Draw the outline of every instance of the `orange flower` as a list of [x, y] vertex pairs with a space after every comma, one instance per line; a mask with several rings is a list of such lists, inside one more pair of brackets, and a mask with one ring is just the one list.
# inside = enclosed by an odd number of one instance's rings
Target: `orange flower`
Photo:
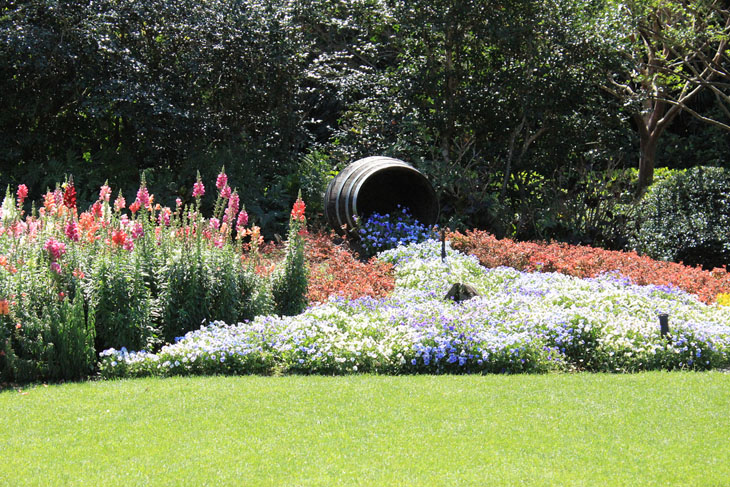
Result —
[[305, 218], [304, 214], [306, 207], [304, 201], [299, 197], [294, 204], [291, 213], [291, 217], [295, 220], [303, 221]]
[[7, 315], [10, 313], [9, 304], [6, 298], [2, 300], [0, 300], [0, 315]]
[[112, 242], [116, 244], [121, 246], [124, 245], [127, 239], [127, 235], [124, 231], [120, 230], [114, 230], [112, 233]]

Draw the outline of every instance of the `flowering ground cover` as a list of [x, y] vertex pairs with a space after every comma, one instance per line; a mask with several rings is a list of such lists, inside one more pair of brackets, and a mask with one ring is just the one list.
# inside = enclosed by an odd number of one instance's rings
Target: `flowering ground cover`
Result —
[[471, 230], [463, 234], [458, 231], [448, 234], [454, 248], [476, 256], [484, 266], [491, 268], [505, 266], [526, 271], [558, 272], [579, 277], [595, 277], [602, 273], [619, 270], [623, 276], [630, 278], [635, 284], [674, 286], [696, 295], [703, 301], [709, 303], [715, 302], [718, 295], [730, 293], [730, 273], [724, 268], [717, 268], [709, 271], [672, 262], [655, 260], [645, 256], [640, 256], [635, 252], [611, 251], [598, 248], [557, 243], [518, 242], [508, 239], [498, 239], [487, 232], [479, 230]]
[[[111, 349], [102, 353], [100, 367], [103, 377], [191, 374], [304, 373], [345, 374], [364, 372], [388, 374], [426, 373], [543, 372], [554, 370], [629, 371], [656, 369], [706, 369], [730, 366], [730, 308], [707, 304], [676, 287], [633, 284], [629, 279], [614, 273], [583, 279], [559, 273], [525, 272], [503, 267], [487, 270], [477, 259], [448, 249], [446, 261], [440, 259], [441, 244], [430, 241], [398, 248], [379, 254], [379, 259], [395, 266], [396, 287], [388, 297], [348, 299], [335, 297], [323, 304], [312, 306], [299, 315], [290, 317], [262, 316], [240, 324], [213, 322], [189, 333], [155, 353]], [[453, 282], [471, 283], [482, 296], [460, 303], [445, 301], [443, 297]], [[669, 314], [670, 332], [666, 337], [660, 335], [658, 314]]]

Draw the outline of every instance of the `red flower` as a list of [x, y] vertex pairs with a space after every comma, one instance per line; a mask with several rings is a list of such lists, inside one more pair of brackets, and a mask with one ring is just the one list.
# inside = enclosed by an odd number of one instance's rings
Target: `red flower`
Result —
[[134, 214], [140, 209], [140, 205], [141, 206], [139, 201], [135, 201], [129, 206], [129, 210]]
[[304, 215], [306, 206], [302, 199], [298, 198], [294, 204], [292, 209], [291, 216], [294, 220], [304, 221], [305, 217]]
[[63, 194], [63, 202], [65, 206], [71, 209], [76, 207], [76, 192], [72, 179], [66, 185], [65, 190]]
[[124, 231], [120, 230], [114, 230], [112, 233], [112, 242], [117, 245], [122, 246], [125, 244], [127, 239], [127, 235]]

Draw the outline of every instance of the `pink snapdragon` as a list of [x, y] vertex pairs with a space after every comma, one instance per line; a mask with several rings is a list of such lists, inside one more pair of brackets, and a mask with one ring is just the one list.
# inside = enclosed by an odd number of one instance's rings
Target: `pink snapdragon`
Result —
[[26, 185], [21, 183], [18, 187], [17, 192], [18, 205], [21, 206], [28, 195], [28, 189]]
[[137, 200], [141, 206], [146, 208], [149, 206], [150, 202], [150, 196], [146, 186], [142, 185], [139, 189], [137, 193]]
[[237, 231], [239, 231], [247, 225], [249, 218], [245, 209], [244, 207], [239, 214], [237, 219], [236, 226]]
[[105, 185], [101, 186], [99, 196], [99, 200], [103, 200], [103, 201], [108, 203], [110, 199], [111, 193], [111, 189], [107, 184], [103, 184]]
[[230, 186], [226, 186], [221, 190], [220, 195], [223, 199], [229, 199], [231, 195], [231, 190]]
[[228, 201], [228, 205], [223, 218], [223, 222], [228, 222], [232, 225], [234, 219], [239, 209], [240, 200], [239, 196], [237, 192], [233, 192], [230, 197]]
[[195, 183], [194, 183], [192, 196], [196, 198], [201, 197], [205, 194], [205, 188], [203, 182], [199, 180]]
[[66, 246], [64, 243], [57, 240], [53, 238], [49, 238], [44, 245], [44, 249], [49, 252], [52, 261], [56, 262], [55, 261], [59, 258], [66, 253]]
[[69, 221], [66, 225], [64, 229], [65, 234], [71, 241], [78, 242], [80, 239], [80, 235], [78, 223], [74, 221]]
[[158, 216], [158, 224], [161, 225], [169, 226], [170, 225], [172, 210], [168, 207], [164, 207], [161, 211]]
[[220, 191], [222, 191], [227, 185], [227, 180], [228, 180], [227, 176], [224, 171], [224, 169], [222, 169], [220, 174], [217, 176], [216, 183], [216, 188]]
[[126, 207], [126, 203], [125, 199], [120, 192], [114, 203], [114, 207], [115, 211], [120, 211], [120, 210], [125, 208]]
[[133, 239], [137, 239], [139, 237], [144, 235], [144, 229], [141, 223], [137, 222], [135, 222], [131, 231], [131, 235]]
[[209, 223], [210, 227], [217, 230], [220, 226], [220, 222], [217, 218], [213, 217], [211, 217]]
[[97, 217], [102, 217], [103, 213], [102, 204], [98, 201], [92, 205], [91, 210], [92, 214], [96, 216]]

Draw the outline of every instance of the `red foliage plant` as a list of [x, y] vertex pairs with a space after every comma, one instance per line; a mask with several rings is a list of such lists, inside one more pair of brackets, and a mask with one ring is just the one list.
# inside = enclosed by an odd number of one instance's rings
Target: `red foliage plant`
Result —
[[448, 236], [454, 249], [477, 256], [482, 265], [489, 268], [507, 266], [526, 271], [557, 272], [578, 277], [594, 277], [604, 272], [617, 271], [638, 285], [672, 285], [697, 296], [706, 303], [713, 303], [719, 293], [730, 293], [730, 273], [724, 268], [716, 268], [711, 271], [672, 262], [658, 261], [645, 256], [640, 256], [635, 252], [612, 251], [586, 246], [579, 246], [560, 243], [515, 242], [509, 239], [498, 239], [487, 232], [479, 230], [471, 230], [463, 234], [459, 232], [450, 232]]
[[351, 299], [366, 296], [378, 298], [387, 296], [394, 288], [395, 280], [391, 263], [377, 262], [374, 258], [366, 262], [359, 261], [346, 243], [338, 244], [334, 242], [335, 237], [333, 233], [310, 233], [306, 238], [306, 256], [310, 266], [310, 271], [308, 296], [309, 303], [323, 302], [333, 295]]

